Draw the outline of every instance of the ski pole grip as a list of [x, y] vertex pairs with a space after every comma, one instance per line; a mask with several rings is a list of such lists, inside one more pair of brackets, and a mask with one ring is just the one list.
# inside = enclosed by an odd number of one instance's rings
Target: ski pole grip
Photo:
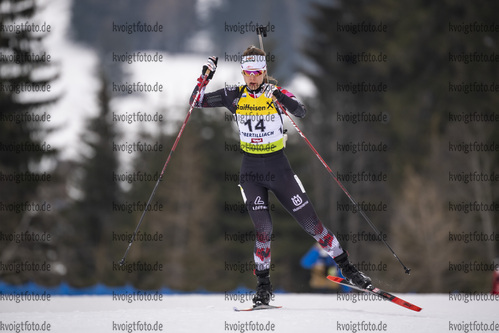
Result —
[[267, 33], [266, 28], [265, 26], [260, 26], [258, 27], [257, 28], [257, 35], [263, 35], [263, 37], [267, 37]]

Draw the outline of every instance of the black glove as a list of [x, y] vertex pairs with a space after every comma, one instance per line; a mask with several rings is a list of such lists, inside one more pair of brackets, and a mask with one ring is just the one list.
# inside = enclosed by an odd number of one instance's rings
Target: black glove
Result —
[[210, 72], [208, 76], [208, 79], [212, 79], [217, 67], [217, 65], [218, 57], [214, 56], [210, 56], [212, 57], [209, 57], [207, 62], [203, 67], [202, 71], [202, 75], [204, 75], [208, 69]]

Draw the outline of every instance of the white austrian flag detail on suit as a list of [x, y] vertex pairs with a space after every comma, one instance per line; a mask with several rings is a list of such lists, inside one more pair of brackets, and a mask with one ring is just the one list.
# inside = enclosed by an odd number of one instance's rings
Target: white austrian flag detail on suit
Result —
[[251, 96], [245, 91], [238, 102], [236, 113], [237, 122], [239, 129], [241, 149], [252, 154], [264, 154], [277, 151], [283, 149], [283, 125], [281, 116], [278, 113], [273, 103], [271, 98], [266, 98], [264, 94], [256, 98]]
[[296, 196], [291, 197], [291, 199], [292, 203], [297, 207], [293, 209], [293, 212], [295, 212], [301, 209], [309, 203], [309, 201], [308, 200], [304, 202], [303, 201], [302, 197], [298, 194], [294, 195]]

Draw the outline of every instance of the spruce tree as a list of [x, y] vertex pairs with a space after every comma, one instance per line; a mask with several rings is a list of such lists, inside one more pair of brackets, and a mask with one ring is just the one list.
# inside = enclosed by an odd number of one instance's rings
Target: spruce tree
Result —
[[[480, 120], [465, 121], [464, 117], [472, 115], [491, 116], [498, 103], [497, 91], [490, 91], [497, 79], [499, 67], [493, 57], [499, 46], [495, 27], [497, 4], [485, 1], [458, 3], [450, 1], [387, 1], [378, 2], [340, 1], [334, 7], [320, 5], [311, 21], [315, 32], [305, 52], [312, 58], [317, 70], [308, 73], [318, 87], [322, 130], [329, 134], [329, 140], [321, 140], [330, 144], [342, 137], [354, 142], [360, 137], [375, 142], [381, 138], [390, 148], [386, 155], [378, 154], [368, 161], [363, 161], [361, 155], [340, 154], [348, 160], [341, 162], [348, 172], [360, 165], [368, 172], [380, 167], [388, 174], [387, 187], [376, 188], [364, 183], [365, 195], [358, 195], [355, 185], [350, 192], [357, 198], [380, 195], [380, 191], [388, 191], [390, 213], [384, 216], [377, 212], [369, 214], [381, 230], [388, 231], [392, 247], [412, 270], [413, 278], [401, 280], [400, 287], [423, 291], [478, 290], [480, 280], [482, 287], [491, 274], [475, 275], [474, 279], [459, 279], [447, 269], [449, 263], [486, 258], [491, 261], [497, 246], [492, 242], [478, 246], [468, 245], [465, 252], [458, 242], [445, 243], [450, 233], [458, 231], [491, 233], [498, 228], [494, 211], [456, 212], [449, 208], [450, 203], [485, 202], [492, 203], [497, 201], [497, 188], [492, 181], [455, 181], [450, 175], [467, 175], [471, 171], [491, 176], [497, 167], [497, 154], [485, 151], [460, 152], [452, 151], [450, 144], [476, 142], [491, 145], [497, 138], [496, 122]], [[381, 81], [387, 84], [387, 91], [377, 95], [356, 94], [339, 94], [340, 90], [336, 83], [346, 81]], [[389, 117], [388, 123], [365, 126], [356, 126], [335, 118], [337, 109], [344, 114], [363, 112], [386, 113]], [[347, 63], [343, 56], [351, 52], [355, 56], [360, 51], [386, 54], [387, 62]], [[373, 242], [363, 249], [369, 249], [373, 258], [379, 258], [391, 265], [393, 261], [386, 248], [375, 252]], [[352, 31], [361, 28], [361, 24], [387, 25], [383, 33]], [[434, 274], [432, 285], [416, 285], [414, 281], [427, 275], [430, 270]], [[389, 270], [384, 279], [401, 277], [398, 270]], [[376, 217], [385, 217], [377, 224]], [[352, 227], [350, 218], [347, 231]], [[463, 120], [454, 120], [461, 115]]]
[[98, 95], [99, 107], [98, 114], [87, 122], [87, 131], [83, 134], [82, 141], [84, 145], [81, 150], [87, 152], [83, 159], [75, 169], [79, 189], [82, 197], [76, 201], [68, 222], [72, 227], [72, 231], [66, 239], [69, 254], [66, 258], [66, 262], [71, 268], [67, 278], [70, 284], [81, 287], [92, 285], [100, 281], [106, 282], [112, 270], [112, 260], [120, 260], [112, 257], [112, 239], [111, 234], [114, 223], [113, 204], [118, 202], [121, 193], [118, 185], [113, 179], [113, 174], [118, 168], [118, 159], [113, 150], [113, 142], [116, 137], [116, 132], [111, 121], [110, 97], [108, 93], [108, 86], [105, 76], [101, 71], [101, 85]]
[[[0, 173], [2, 177], [0, 183], [0, 210], [1, 232], [7, 235], [12, 235], [27, 232], [50, 232], [51, 225], [47, 220], [49, 206], [54, 210], [54, 202], [45, 202], [45, 210], [40, 209], [45, 199], [39, 193], [41, 186], [39, 174], [40, 160], [54, 156], [55, 151], [45, 139], [46, 125], [50, 117], [50, 106], [59, 98], [52, 88], [52, 83], [57, 77], [58, 68], [51, 60], [51, 55], [45, 50], [44, 43], [51, 30], [49, 22], [41, 20], [43, 11], [35, 1], [2, 1], [0, 9]], [[8, 263], [31, 259], [37, 263], [49, 262], [44, 244], [32, 242], [21, 242], [14, 244], [10, 242], [0, 242], [1, 262]], [[13, 283], [19, 283], [36, 278], [37, 273], [24, 271], [19, 274], [11, 274], [4, 279]]]

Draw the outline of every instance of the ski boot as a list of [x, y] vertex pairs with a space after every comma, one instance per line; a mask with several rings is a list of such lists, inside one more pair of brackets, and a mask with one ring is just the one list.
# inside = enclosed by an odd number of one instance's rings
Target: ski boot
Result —
[[347, 252], [345, 251], [340, 255], [334, 258], [335, 261], [340, 269], [343, 276], [348, 282], [358, 287], [365, 289], [371, 285], [371, 279], [362, 272], [360, 271], [349, 261]]
[[256, 293], [253, 299], [254, 307], [261, 305], [269, 305], [270, 299], [272, 295], [272, 287], [269, 274], [269, 269], [259, 271], [255, 269], [255, 274], [257, 277], [257, 284]]

